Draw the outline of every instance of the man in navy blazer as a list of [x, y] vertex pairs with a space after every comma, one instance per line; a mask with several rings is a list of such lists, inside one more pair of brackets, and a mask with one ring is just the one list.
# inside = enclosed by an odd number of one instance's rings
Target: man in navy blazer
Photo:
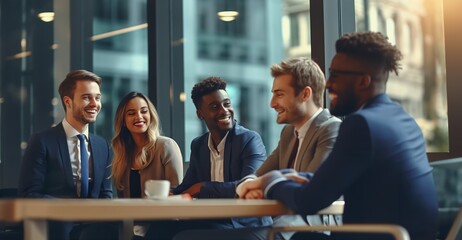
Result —
[[[192, 90], [191, 97], [196, 107], [199, 119], [204, 120], [209, 131], [193, 140], [191, 146], [190, 165], [181, 184], [172, 192], [176, 194], [188, 194], [196, 198], [236, 198], [235, 186], [238, 181], [245, 176], [254, 173], [266, 158], [266, 149], [259, 134], [241, 126], [234, 120], [234, 111], [229, 97], [226, 91], [226, 82], [219, 77], [209, 77], [196, 84]], [[148, 238], [152, 238], [161, 239], [171, 239], [173, 235], [184, 230], [195, 229], [233, 229], [245, 227], [254, 227], [267, 226], [272, 224], [271, 216], [261, 218], [237, 218], [217, 220], [193, 221], [181, 221], [152, 225], [152, 233], [148, 233]], [[166, 229], [171, 229], [169, 234], [161, 233]], [[267, 236], [256, 236], [256, 239], [265, 239]], [[187, 239], [194, 237], [188, 234]]]
[[[345, 202], [343, 223], [382, 223], [397, 224], [407, 229], [412, 239], [425, 240], [436, 239], [437, 206], [435, 186], [426, 153], [424, 138], [415, 120], [385, 94], [386, 84], [390, 72], [397, 73], [402, 56], [399, 50], [388, 42], [387, 38], [379, 33], [367, 32], [343, 35], [336, 43], [336, 54], [333, 59], [329, 70], [330, 74], [326, 87], [330, 94], [331, 102], [330, 107], [332, 114], [346, 117], [340, 127], [338, 137], [331, 154], [310, 180], [305, 179], [310, 175], [298, 175], [292, 170], [272, 171], [253, 181], [241, 184], [238, 193], [240, 197], [256, 196], [258, 192], [265, 197], [279, 200], [299, 214], [313, 214], [329, 205], [343, 194]], [[343, 234], [332, 234], [331, 239], [379, 239], [379, 236], [354, 236]], [[305, 239], [302, 233], [297, 233], [292, 239]]]
[[265, 146], [264, 146], [260, 136], [255, 132], [245, 128], [232, 119], [232, 129], [230, 129], [224, 142], [223, 163], [223, 182], [213, 181], [211, 178], [211, 172], [210, 151], [208, 143], [210, 134], [208, 132], [194, 139], [191, 144], [191, 149], [190, 164], [183, 181], [174, 191], [175, 194], [186, 193], [190, 193], [193, 197], [202, 198], [235, 198], [235, 184], [244, 176], [254, 173], [266, 158]]
[[[29, 142], [23, 158], [19, 182], [19, 196], [27, 198], [82, 198], [87, 194], [86, 198], [112, 198], [112, 184], [110, 178], [111, 151], [106, 140], [88, 132], [88, 124], [94, 122], [101, 108], [101, 94], [100, 90], [101, 78], [95, 74], [84, 70], [77, 70], [69, 73], [59, 87], [59, 91], [65, 111], [64, 120], [55, 127], [33, 135]], [[71, 231], [78, 231], [77, 236], [84, 227], [72, 223], [54, 222], [50, 226], [50, 239], [69, 239]], [[81, 151], [86, 151], [89, 156], [89, 165], [88, 193], [84, 194], [82, 190], [82, 178]], [[85, 142], [85, 149], [80, 148], [80, 141], [76, 135], [83, 134]], [[102, 236], [93, 235], [95, 239], [106, 238], [111, 236], [106, 234]]]
[[[24, 155], [21, 171], [19, 194], [21, 197], [32, 198], [78, 198], [77, 190], [74, 182], [71, 163], [67, 141], [66, 133], [63, 127], [63, 123], [59, 123], [58, 125], [40, 133], [33, 135], [29, 141], [27, 150]], [[93, 172], [92, 181], [90, 181], [90, 185], [88, 198], [112, 198], [112, 189], [111, 185], [109, 167], [111, 160], [111, 154], [108, 143], [105, 139], [90, 133], [88, 142], [91, 146], [91, 151]]]

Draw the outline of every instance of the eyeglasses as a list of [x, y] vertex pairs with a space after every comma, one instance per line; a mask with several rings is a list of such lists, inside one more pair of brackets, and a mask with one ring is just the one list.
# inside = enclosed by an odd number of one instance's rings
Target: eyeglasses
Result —
[[329, 68], [329, 78], [336, 77], [334, 76], [343, 74], [347, 75], [368, 75], [368, 73], [357, 71], [341, 70], [336, 70]]

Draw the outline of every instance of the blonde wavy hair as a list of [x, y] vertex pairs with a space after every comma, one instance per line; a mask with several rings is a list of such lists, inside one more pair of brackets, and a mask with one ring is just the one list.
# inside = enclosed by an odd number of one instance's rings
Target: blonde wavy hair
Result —
[[[137, 92], [131, 92], [123, 97], [116, 110], [114, 122], [114, 128], [115, 132], [112, 141], [112, 146], [114, 153], [112, 165], [112, 175], [116, 188], [120, 191], [125, 189], [126, 184], [124, 176], [128, 173], [134, 159], [139, 158], [143, 166], [144, 167], [148, 166], [152, 160], [152, 156], [155, 150], [155, 142], [161, 133], [158, 113], [152, 103], [144, 94]], [[127, 128], [124, 119], [126, 111], [126, 107], [129, 101], [138, 97], [144, 99], [147, 103], [151, 120], [145, 135], [146, 141], [146, 145], [142, 147], [142, 151], [137, 156], [133, 156], [136, 146], [131, 134]]]

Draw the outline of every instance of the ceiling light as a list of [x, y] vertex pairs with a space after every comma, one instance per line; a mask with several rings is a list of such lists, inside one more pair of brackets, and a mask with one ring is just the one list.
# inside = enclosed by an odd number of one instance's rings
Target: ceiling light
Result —
[[53, 12], [42, 12], [38, 14], [38, 17], [44, 22], [50, 22], [54, 20], [55, 13]]
[[231, 21], [235, 20], [235, 18], [240, 14], [236, 11], [221, 11], [217, 13], [217, 14], [220, 20], [228, 22]]

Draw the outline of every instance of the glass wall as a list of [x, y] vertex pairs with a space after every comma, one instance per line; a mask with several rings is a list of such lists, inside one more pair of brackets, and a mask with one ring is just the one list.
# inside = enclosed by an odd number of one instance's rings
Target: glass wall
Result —
[[121, 97], [129, 91], [140, 91], [147, 94], [148, 76], [147, 0], [86, 0], [78, 1], [66, 0], [16, 1], [0, 0], [0, 51], [1, 55], [0, 82], [0, 187], [16, 187], [22, 155], [32, 134], [53, 126], [63, 120], [64, 112], [57, 90], [58, 85], [71, 69], [83, 68], [94, 72], [103, 78], [102, 93], [102, 109], [95, 124], [91, 125], [91, 131], [95, 132], [110, 141], [112, 137], [114, 112]]
[[[270, 108], [269, 104], [271, 96], [272, 78], [270, 74], [270, 66], [289, 56], [310, 56], [311, 50], [309, 35], [309, 2], [305, 0], [238, 0], [234, 1], [218, 0], [183, 0], [183, 16], [185, 77], [185, 123], [186, 128], [185, 147], [185, 160], [189, 159], [189, 145], [192, 139], [207, 131], [206, 126], [196, 117], [196, 110], [190, 98], [190, 91], [195, 83], [209, 76], [220, 76], [228, 82], [228, 92], [235, 110], [235, 118], [244, 126], [260, 133], [268, 151], [272, 151], [277, 144], [282, 126], [277, 124], [274, 110]], [[234, 11], [237, 16], [226, 19], [218, 15], [226, 11]]]
[[[415, 0], [406, 2], [378, 0], [307, 1], [303, 0], [168, 0], [150, 1], [144, 0], [21, 0], [0, 0], [0, 187], [15, 187], [23, 152], [32, 133], [41, 131], [63, 120], [63, 110], [56, 88], [70, 69], [85, 68], [103, 76], [103, 107], [97, 122], [91, 130], [111, 141], [112, 136], [114, 111], [122, 95], [131, 90], [141, 91], [149, 95], [159, 110], [166, 135], [173, 137], [184, 151], [185, 160], [189, 160], [189, 145], [192, 139], [207, 130], [197, 118], [190, 96], [191, 87], [198, 81], [211, 75], [220, 76], [229, 82], [229, 92], [236, 110], [236, 118], [243, 125], [260, 133], [269, 152], [276, 146], [281, 128], [275, 121], [275, 113], [269, 106], [272, 81], [269, 71], [270, 65], [292, 56], [313, 56], [323, 68], [329, 63], [334, 40], [344, 32], [367, 29], [385, 32], [404, 53], [403, 68], [399, 76], [390, 78], [388, 93], [418, 120], [427, 138], [429, 150], [445, 153], [429, 153], [430, 159], [444, 159], [462, 156], [460, 125], [462, 113], [459, 109], [462, 73], [459, 62], [462, 57], [459, 10], [462, 4], [457, 0], [434, 1], [430, 0]], [[239, 13], [233, 21], [223, 21], [216, 13], [231, 9]], [[345, 22], [354, 22], [352, 28], [345, 28]], [[55, 13], [50, 17], [41, 13]], [[352, 15], [345, 13], [351, 10]]]
[[102, 94], [103, 92], [102, 104], [103, 106], [95, 124], [96, 133], [103, 136], [109, 140], [112, 138], [113, 130], [113, 123], [114, 115], [120, 99], [127, 93], [131, 91], [138, 91], [148, 95], [148, 57], [147, 18], [147, 0], [94, 0], [93, 33], [91, 39], [93, 43], [93, 71], [103, 78]]
[[23, 151], [32, 132], [43, 130], [53, 125], [56, 114], [55, 108], [61, 106], [61, 102], [54, 98], [55, 94], [53, 73], [54, 55], [54, 24], [38, 13], [53, 12], [53, 1], [0, 1], [0, 54], [1, 58], [0, 73], [0, 187], [16, 187], [18, 172]]
[[388, 36], [390, 41], [395, 44], [403, 52], [402, 69], [398, 76], [391, 74], [387, 87], [387, 93], [398, 102], [416, 119], [424, 134], [427, 141], [427, 152], [449, 152], [446, 70], [443, 19], [443, 1], [425, 0], [412, 0], [399, 2], [392, 0], [355, 0], [357, 31], [379, 31]]

